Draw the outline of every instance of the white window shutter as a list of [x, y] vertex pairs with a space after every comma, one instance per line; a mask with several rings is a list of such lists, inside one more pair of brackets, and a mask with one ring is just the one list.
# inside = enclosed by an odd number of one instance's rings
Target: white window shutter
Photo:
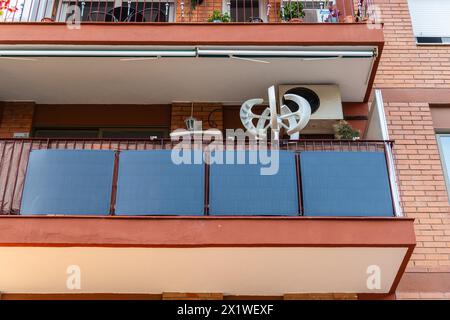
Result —
[[414, 33], [415, 37], [450, 37], [450, 0], [408, 0]]

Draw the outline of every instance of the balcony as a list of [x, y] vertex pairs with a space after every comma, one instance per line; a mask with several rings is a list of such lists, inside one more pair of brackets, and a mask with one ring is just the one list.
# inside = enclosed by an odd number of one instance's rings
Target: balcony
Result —
[[[230, 10], [227, 2], [203, 1], [193, 12], [187, 0], [184, 6], [185, 14], [181, 9], [181, 2], [147, 1], [134, 2], [97, 2], [75, 1], [82, 17], [79, 24], [66, 24], [66, 14], [61, 8], [71, 3], [66, 1], [35, 0], [26, 2], [22, 10], [7, 13], [0, 18], [4, 20], [0, 37], [0, 68], [4, 74], [12, 74], [11, 79], [1, 78], [2, 100], [30, 100], [47, 104], [71, 103], [76, 104], [123, 104], [170, 103], [174, 101], [218, 101], [237, 105], [248, 98], [265, 96], [267, 87], [276, 84], [292, 84], [299, 83], [340, 85], [343, 101], [354, 102], [368, 101], [384, 44], [384, 36], [380, 25], [372, 24], [374, 20], [366, 15], [367, 10], [353, 7], [353, 1], [335, 1], [339, 11], [338, 19], [328, 19], [321, 17], [320, 1], [301, 1], [306, 12], [303, 23], [287, 22], [289, 16], [281, 14], [282, 4], [288, 5], [286, 1], [261, 1], [256, 15], [256, 1], [246, 1], [242, 9], [237, 1], [230, 1]], [[142, 18], [120, 18], [144, 10], [154, 11], [161, 8], [170, 18], [162, 18], [162, 13], [156, 15], [153, 22], [141, 22]], [[231, 13], [232, 23], [207, 23], [209, 14], [216, 9]], [[119, 18], [107, 18], [109, 8], [120, 7], [126, 3], [126, 9], [118, 11]], [[157, 93], [149, 99], [147, 93], [149, 87]], [[256, 20], [264, 22], [248, 22], [249, 18]], [[211, 84], [215, 84], [215, 90], [210, 90]], [[32, 3], [42, 10], [33, 9]], [[247, 4], [254, 10], [247, 11]], [[125, 95], [130, 90], [134, 93]]]
[[[368, 16], [370, 1], [366, 1], [363, 8], [355, 8], [352, 1], [336, 0], [338, 17], [329, 17], [329, 8], [319, 9], [324, 1], [247, 1], [215, 1], [204, 1], [193, 9], [187, 0], [182, 11], [182, 1], [153, 1], [149, 0], [93, 2], [82, 1], [42, 0], [11, 0], [10, 5], [20, 9], [1, 15], [2, 31], [0, 38], [0, 49], [8, 49], [10, 45], [24, 45], [27, 49], [38, 48], [45, 49], [56, 45], [58, 49], [66, 49], [70, 46], [80, 49], [87, 45], [101, 46], [101, 50], [112, 50], [116, 46], [170, 46], [310, 46], [313, 51], [317, 47], [375, 47], [380, 55], [384, 41], [381, 25], [374, 24], [375, 19]], [[305, 15], [301, 24], [288, 21], [295, 11], [286, 11], [283, 16], [281, 9], [298, 2], [303, 4]], [[230, 13], [230, 23], [219, 23], [207, 22], [214, 9]], [[66, 8], [72, 3], [81, 17], [77, 20], [73, 15], [67, 15]], [[145, 19], [149, 12], [151, 22]], [[9, 57], [3, 51], [0, 56]]]
[[[382, 103], [380, 98], [365, 118], [367, 135], [357, 141], [321, 140], [283, 140], [275, 146], [278, 164], [274, 175], [261, 175], [261, 170], [270, 168], [273, 161], [261, 165], [249, 163], [254, 150], [252, 145], [227, 145], [213, 154], [246, 159], [243, 164], [235, 165], [200, 162], [192, 165], [173, 165], [171, 154], [178, 144], [164, 139], [99, 139], [20, 138], [0, 139], [0, 292], [5, 293], [74, 293], [65, 286], [67, 266], [75, 263], [84, 269], [82, 293], [104, 292], [158, 294], [165, 292], [221, 292], [225, 295], [281, 296], [288, 293], [315, 292], [394, 293], [415, 244], [412, 219], [402, 217], [395, 176], [392, 144], [383, 125]], [[176, 108], [206, 104], [224, 107], [223, 129], [240, 128], [239, 107], [247, 99], [260, 98], [268, 105], [267, 88], [274, 85], [279, 89], [291, 85], [331, 87], [336, 98], [331, 106], [333, 116], [313, 117], [303, 134], [333, 134], [331, 124], [343, 118], [343, 109], [358, 105], [367, 106], [384, 42], [382, 30], [370, 27], [365, 18], [353, 17], [352, 1], [336, 1], [341, 14], [335, 21], [310, 20], [319, 1], [301, 1], [309, 12], [301, 23], [283, 21], [281, 1], [268, 1], [250, 13], [229, 2], [203, 1], [192, 13], [187, 0], [182, 11], [181, 2], [158, 1], [158, 11], [147, 20], [144, 10], [157, 8], [154, 1], [132, 2], [121, 10], [108, 12], [124, 2], [74, 2], [81, 15], [79, 28], [69, 29], [62, 7], [72, 2], [40, 0], [29, 6], [2, 17], [0, 40], [0, 71], [1, 100], [11, 104], [8, 110], [21, 117], [14, 101], [27, 101], [36, 107], [32, 127], [40, 130], [82, 128], [86, 131], [128, 127], [132, 130], [150, 127], [168, 131], [178, 126]], [[369, 288], [366, 283], [368, 266], [377, 265], [383, 274], [380, 286]], [[231, 23], [208, 23], [208, 18], [216, 5], [223, 12], [230, 11]], [[211, 158], [213, 153], [202, 146], [190, 145], [191, 157]], [[200, 106], [195, 112], [206, 124], [214, 110], [203, 111]], [[12, 126], [5, 129], [13, 136], [23, 136], [23, 129]]]
[[[14, 139], [0, 141], [2, 214], [0, 218], [0, 283], [5, 294], [24, 293], [73, 293], [65, 287], [64, 272], [69, 264], [79, 264], [85, 277], [81, 293], [105, 292], [159, 294], [163, 292], [220, 292], [232, 297], [241, 295], [278, 296], [289, 293], [311, 292], [393, 293], [405, 268], [415, 244], [412, 219], [397, 217], [391, 185], [393, 180], [389, 164], [391, 141], [348, 141], [314, 140], [283, 141], [276, 147], [279, 151], [279, 171], [274, 175], [261, 176], [259, 164], [209, 164], [173, 165], [170, 156], [174, 143], [166, 140], [42, 139]], [[380, 285], [374, 288], [367, 286], [367, 269], [375, 264], [382, 274]], [[224, 150], [251, 153], [253, 149], [248, 145], [232, 145]], [[34, 273], [35, 267], [42, 272], [38, 275]]]
[[[278, 148], [267, 153], [264, 166], [259, 161], [265, 152], [252, 150], [250, 145], [232, 145], [221, 151], [212, 151], [197, 149], [187, 150], [181, 156], [190, 163], [174, 164], [173, 156], [181, 151], [172, 148], [178, 144], [169, 140], [111, 140], [17, 139], [0, 141], [0, 173], [2, 184], [0, 188], [1, 214], [40, 215], [106, 215], [131, 216], [154, 215], [197, 216], [323, 216], [396, 217], [396, 207], [391, 185], [394, 181], [387, 156], [392, 144], [387, 141], [350, 141], [314, 140], [282, 141]], [[217, 163], [206, 164], [204, 153], [211, 157], [217, 157]]]
[[229, 0], [225, 1], [175, 0], [107, 0], [99, 1], [89, 0], [85, 1], [77, 0], [11, 0], [4, 15], [0, 18], [2, 22], [16, 22], [20, 23], [41, 22], [49, 23], [53, 22], [86, 23], [202, 23], [210, 22], [249, 23], [284, 23], [288, 22], [315, 23], [338, 23], [371, 22], [369, 10], [372, 0], [364, 1], [362, 6], [355, 7], [354, 1], [348, 0], [295, 0], [291, 1], [283, 0]]

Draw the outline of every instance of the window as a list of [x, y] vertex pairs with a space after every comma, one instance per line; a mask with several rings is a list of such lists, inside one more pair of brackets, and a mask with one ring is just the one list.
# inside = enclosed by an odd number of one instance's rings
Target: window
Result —
[[[229, 13], [232, 21], [235, 22], [268, 22], [269, 18], [268, 17], [269, 11], [271, 16], [270, 20], [275, 21], [279, 21], [280, 17], [277, 16], [281, 11], [281, 6], [280, 8], [281, 1], [274, 2], [267, 0], [264, 1], [260, 0], [223, 0], [223, 11]], [[300, 2], [303, 8], [305, 15], [303, 21], [309, 23], [314, 23], [325, 22], [326, 17], [328, 16], [327, 3], [331, 2], [335, 5], [335, 0], [326, 0], [322, 1], [314, 0], [283, 0], [284, 6], [288, 5], [291, 2]]]
[[137, 139], [142, 138], [146, 139], [151, 138], [163, 138], [168, 136], [167, 130], [163, 129], [138, 129], [140, 128], [134, 129], [126, 129], [128, 128], [122, 129], [109, 128], [107, 129], [100, 129], [100, 138], [126, 138]]
[[97, 138], [98, 136], [98, 131], [96, 130], [69, 130], [61, 129], [63, 130], [53, 129], [48, 130], [44, 129], [37, 129], [34, 133], [34, 137], [39, 138]]
[[260, 13], [260, 5], [259, 0], [234, 0], [230, 2], [230, 14], [232, 22], [248, 22], [253, 21], [259, 17], [261, 20]]
[[418, 44], [450, 44], [450, 1], [434, 0], [408, 0], [414, 34]]
[[168, 137], [168, 130], [164, 128], [102, 128], [80, 129], [45, 129], [37, 128], [34, 132], [34, 137], [39, 138], [109, 138], [116, 139], [121, 138], [138, 139], [142, 138], [146, 139], [163, 138]]
[[450, 171], [450, 134], [437, 134], [437, 139], [439, 147], [440, 155], [446, 183], [447, 187], [447, 191], [450, 196], [450, 175], [449, 177]]

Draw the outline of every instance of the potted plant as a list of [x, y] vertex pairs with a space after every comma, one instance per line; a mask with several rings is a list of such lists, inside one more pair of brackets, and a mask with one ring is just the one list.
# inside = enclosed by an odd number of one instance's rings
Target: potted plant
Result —
[[295, 22], [299, 23], [303, 22], [303, 19], [305, 16], [304, 8], [302, 3], [298, 1], [294, 1], [296, 2], [289, 2], [285, 4], [283, 10], [280, 11], [280, 19], [283, 21]]
[[328, 4], [329, 15], [326, 21], [326, 22], [333, 23], [338, 23], [339, 21], [340, 12], [336, 5], [331, 1]]
[[2, 16], [5, 12], [8, 13], [13, 13], [17, 11], [19, 9], [15, 6], [11, 6], [10, 4], [10, 0], [0, 0], [0, 16]]
[[214, 10], [212, 14], [208, 19], [208, 22], [220, 23], [224, 22], [226, 23], [231, 21], [231, 17], [230, 16], [227, 12], [223, 13], [217, 10]]
[[203, 2], [203, 0], [191, 0], [190, 3], [192, 10], [196, 10], [195, 9], [197, 5], [201, 5]]
[[339, 140], [358, 140], [360, 137], [360, 131], [356, 129], [354, 129], [349, 125], [347, 121], [341, 119], [338, 123], [333, 126], [335, 133], [335, 138]]
[[358, 0], [357, 7], [357, 9], [355, 13], [355, 21], [358, 22], [366, 22], [368, 19], [368, 12], [367, 3], [363, 0]]

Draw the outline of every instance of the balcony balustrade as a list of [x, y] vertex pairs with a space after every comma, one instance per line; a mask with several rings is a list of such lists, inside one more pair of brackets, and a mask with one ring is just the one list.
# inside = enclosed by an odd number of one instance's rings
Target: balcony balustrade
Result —
[[101, 0], [10, 0], [3, 10], [3, 14], [0, 18], [0, 22], [33, 22], [106, 23], [198, 23], [215, 22], [244, 23], [278, 23], [293, 22], [316, 23], [342, 23], [365, 22], [370, 21], [370, 15], [372, 0], [321, 0], [201, 0]]
[[256, 150], [254, 144], [229, 141], [214, 150], [210, 144], [195, 143], [184, 145], [185, 149], [180, 149], [180, 142], [163, 139], [154, 140], [134, 139], [4, 139], [0, 140], [0, 213], [8, 215], [95, 215], [137, 216], [142, 215], [213, 216], [396, 216], [392, 187], [391, 170], [388, 159], [393, 143], [389, 141], [297, 140], [282, 140], [268, 148]]

